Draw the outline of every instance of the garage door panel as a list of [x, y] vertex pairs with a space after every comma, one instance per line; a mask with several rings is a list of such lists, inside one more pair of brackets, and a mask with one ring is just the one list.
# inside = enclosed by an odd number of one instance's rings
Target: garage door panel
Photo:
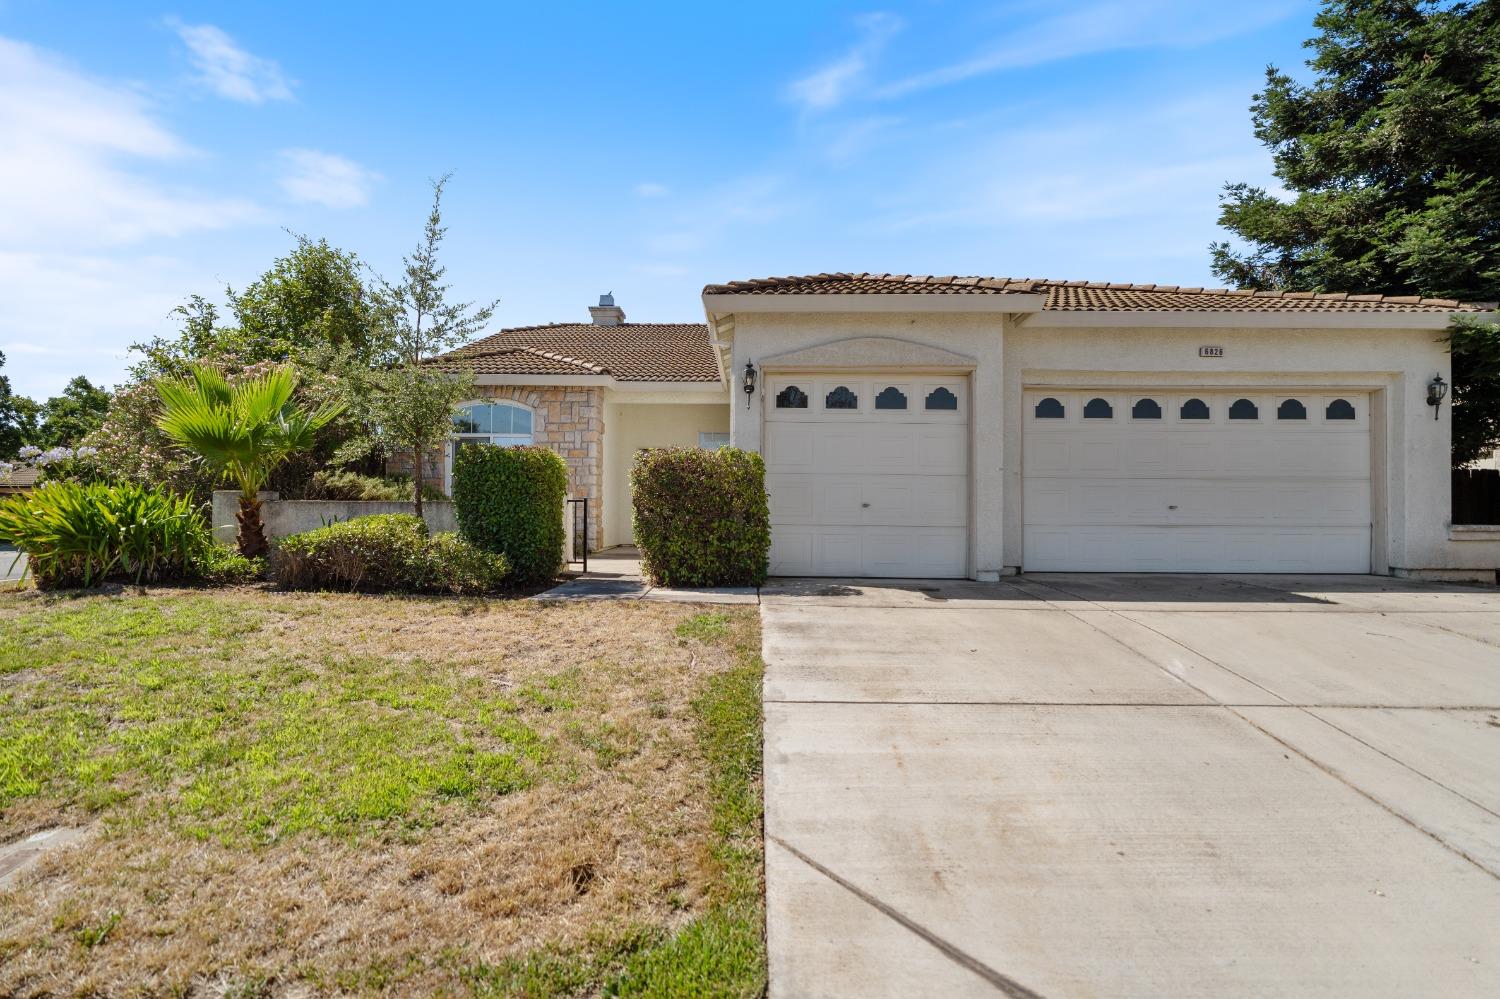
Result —
[[[1337, 424], [1329, 420], [1279, 421], [1269, 395], [1262, 395], [1258, 420], [1227, 420], [1230, 404], [1243, 394], [1203, 391], [1190, 394], [1206, 403], [1213, 417], [1200, 422], [1180, 419], [1180, 404], [1163, 405], [1163, 419], [1053, 420], [1028, 417], [1023, 445], [1024, 566], [1031, 569], [1123, 571], [1368, 572], [1372, 507], [1367, 395], [1350, 395], [1361, 419]], [[1027, 392], [1028, 412], [1042, 396], [1058, 397], [1073, 414], [1092, 393], [1082, 390], [1073, 393]], [[1321, 416], [1327, 404], [1316, 397], [1303, 399], [1309, 413]]]
[[[771, 572], [783, 575], [958, 577], [967, 574], [969, 505], [967, 399], [963, 384], [950, 378], [907, 379], [897, 386], [910, 402], [907, 410], [875, 410], [874, 401], [887, 382], [835, 376], [819, 377], [807, 408], [768, 413], [765, 426], [767, 478], [772, 528]], [[839, 385], [846, 385], [858, 400], [858, 409], [827, 410], [826, 395]], [[926, 410], [927, 398], [942, 386], [950, 396], [935, 396], [938, 408]], [[779, 375], [787, 383], [813, 385], [811, 380]], [[941, 408], [956, 397], [958, 409]]]

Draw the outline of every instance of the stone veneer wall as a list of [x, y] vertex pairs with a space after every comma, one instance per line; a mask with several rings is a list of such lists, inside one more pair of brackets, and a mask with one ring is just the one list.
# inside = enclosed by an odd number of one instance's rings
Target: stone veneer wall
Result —
[[[598, 547], [602, 539], [603, 512], [602, 507], [604, 408], [602, 388], [592, 387], [529, 386], [476, 386], [476, 397], [516, 401], [533, 409], [533, 439], [535, 444], [549, 447], [562, 457], [568, 468], [570, 498], [589, 498], [589, 535], [591, 547]], [[424, 479], [442, 484], [442, 449], [434, 449], [424, 457]], [[409, 453], [393, 456], [387, 463], [388, 474], [410, 475], [413, 471], [411, 457]]]

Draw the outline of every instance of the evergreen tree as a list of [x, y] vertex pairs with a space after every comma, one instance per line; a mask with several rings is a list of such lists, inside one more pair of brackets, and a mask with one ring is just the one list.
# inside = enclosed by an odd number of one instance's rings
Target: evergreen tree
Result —
[[[1442, 3], [1431, 0], [1327, 0], [1313, 23], [1320, 33], [1308, 42], [1313, 80], [1304, 85], [1272, 66], [1251, 107], [1256, 136], [1273, 152], [1276, 175], [1291, 195], [1287, 200], [1245, 183], [1229, 184], [1223, 197], [1220, 223], [1238, 239], [1211, 245], [1214, 271], [1227, 282], [1245, 288], [1407, 294], [1485, 302], [1500, 300], [1500, 2]], [[1500, 381], [1495, 375], [1500, 346], [1494, 327], [1469, 325], [1454, 334], [1454, 463], [1467, 463], [1500, 445]]]

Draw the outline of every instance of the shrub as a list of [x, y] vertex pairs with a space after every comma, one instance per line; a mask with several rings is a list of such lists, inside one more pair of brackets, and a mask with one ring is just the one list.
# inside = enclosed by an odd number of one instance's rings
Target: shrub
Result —
[[500, 588], [509, 574], [509, 565], [505, 556], [478, 548], [455, 533], [445, 532], [430, 537], [422, 552], [423, 589], [430, 592], [443, 592], [457, 594], [474, 594], [492, 592]]
[[265, 572], [265, 560], [260, 558], [248, 558], [229, 546], [213, 543], [191, 558], [186, 574], [191, 579], [216, 585], [233, 585], [253, 582], [263, 577]]
[[640, 451], [631, 474], [634, 503], [634, 526], [644, 574], [655, 584], [672, 586], [761, 585], [767, 576], [769, 561], [770, 531], [764, 465], [760, 454], [731, 448], [713, 450], [666, 448]]
[[460, 594], [487, 593], [499, 588], [510, 572], [505, 557], [479, 549], [453, 534], [430, 536], [422, 519], [410, 514], [383, 514], [352, 519], [281, 539], [275, 547], [272, 563], [273, 578], [283, 588], [301, 590], [334, 589], [370, 591], [439, 592]]
[[49, 482], [27, 494], [0, 501], [0, 543], [10, 543], [28, 555], [28, 569], [41, 589], [96, 586], [114, 577], [141, 583], [190, 576], [192, 563], [213, 545], [210, 529], [190, 499], [158, 489], [131, 484]]
[[561, 567], [565, 535], [563, 509], [567, 491], [567, 468], [559, 456], [546, 448], [533, 446], [502, 448], [490, 444], [460, 447], [456, 457], [453, 478], [453, 497], [460, 533], [477, 547], [505, 554], [518, 581], [525, 583], [543, 582], [555, 576]]
[[[303, 498], [317, 500], [408, 502], [412, 500], [412, 484], [410, 478], [369, 476], [350, 470], [320, 470], [312, 475], [304, 491]], [[433, 500], [443, 500], [447, 497], [435, 486], [424, 484], [423, 498]]]

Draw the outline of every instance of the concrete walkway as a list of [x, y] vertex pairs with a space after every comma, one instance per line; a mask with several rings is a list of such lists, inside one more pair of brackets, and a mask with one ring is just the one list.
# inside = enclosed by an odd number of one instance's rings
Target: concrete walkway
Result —
[[772, 997], [944, 995], [1500, 996], [1500, 591], [1363, 577], [1218, 577], [1034, 575], [1000, 584], [777, 580], [762, 590], [765, 653], [768, 936]]
[[652, 586], [642, 577], [639, 552], [632, 546], [620, 546], [591, 554], [588, 561], [589, 571], [568, 582], [536, 595], [531, 599], [548, 601], [603, 600], [650, 600], [697, 603], [738, 604], [754, 604], [758, 602], [758, 590], [752, 587], [677, 588]]
[[27, 557], [10, 546], [0, 546], [0, 583], [13, 583], [23, 578], [26, 569]]

